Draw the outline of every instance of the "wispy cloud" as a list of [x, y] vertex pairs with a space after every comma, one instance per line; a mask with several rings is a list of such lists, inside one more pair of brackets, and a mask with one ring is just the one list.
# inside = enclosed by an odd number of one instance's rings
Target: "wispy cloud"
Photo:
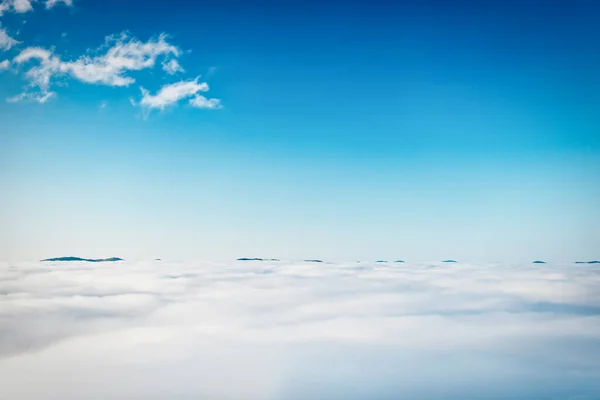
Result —
[[2, 0], [0, 3], [0, 16], [5, 12], [25, 13], [33, 9], [32, 5], [32, 1], [28, 0]]
[[7, 98], [7, 101], [12, 103], [24, 101], [29, 101], [36, 102], [41, 104], [45, 103], [56, 95], [56, 92], [47, 91], [45, 92], [40, 92], [22, 93], [18, 95], [11, 97]]
[[21, 43], [9, 35], [5, 29], [0, 26], [0, 50], [7, 51], [9, 50], [14, 46]]
[[178, 56], [181, 50], [167, 42], [166, 35], [162, 34], [156, 39], [151, 39], [146, 42], [142, 42], [124, 33], [118, 36], [108, 37], [106, 44], [108, 48], [104, 54], [94, 57], [84, 56], [73, 62], [63, 63], [63, 69], [68, 72], [75, 78], [87, 83], [94, 83], [112, 86], [127, 86], [135, 81], [132, 77], [126, 76], [126, 71], [136, 71], [154, 67], [158, 56]]
[[57, 5], [58, 4], [63, 4], [66, 6], [73, 6], [73, 0], [46, 0], [45, 5], [48, 9], [53, 7]]
[[[141, 88], [142, 97], [138, 105], [147, 110], [158, 109], [163, 110], [167, 107], [175, 104], [183, 99], [195, 96], [190, 102], [194, 107], [205, 108], [217, 108], [216, 106], [220, 105], [220, 100], [216, 99], [207, 99], [202, 96], [198, 95], [199, 92], [206, 92], [210, 89], [206, 82], [199, 82], [200, 76], [192, 80], [184, 80], [171, 84], [164, 85], [154, 96], [145, 88]], [[197, 105], [192, 103], [199, 98], [203, 98], [205, 105], [201, 104], [201, 100], [199, 100]]]
[[[45, 103], [57, 95], [54, 87], [65, 84], [66, 79], [73, 79], [86, 84], [120, 87], [128, 87], [137, 81], [130, 72], [154, 69], [159, 63], [162, 70], [169, 75], [186, 72], [177, 59], [182, 53], [181, 49], [170, 42], [167, 34], [161, 34], [144, 42], [125, 32], [120, 34], [107, 36], [104, 43], [96, 49], [90, 49], [82, 56], [69, 58], [62, 55], [54, 47], [46, 48], [34, 46], [26, 47], [12, 60], [16, 72], [28, 82], [23, 92], [7, 99], [9, 102], [30, 101]], [[185, 98], [189, 98], [188, 104], [194, 108], [217, 109], [222, 107], [220, 99], [205, 97], [197, 93], [209, 90], [207, 83], [198, 83], [198, 77], [194, 80], [182, 81], [163, 85], [154, 96], [146, 88], [142, 88], [142, 97], [139, 103], [133, 99], [131, 104], [140, 105], [146, 112], [153, 109], [163, 110]], [[73, 6], [73, 0], [0, 0], [0, 15], [4, 12], [24, 13], [32, 10], [36, 3], [43, 3], [47, 9], [58, 5]], [[8, 51], [20, 43], [0, 27], [0, 50]], [[0, 69], [6, 69], [12, 64], [3, 61]], [[61, 37], [65, 37], [67, 33], [63, 33]]]
[[8, 69], [10, 66], [10, 61], [8, 60], [2, 60], [4, 61], [0, 61], [0, 71]]
[[43, 62], [47, 62], [52, 56], [52, 52], [48, 50], [38, 47], [28, 47], [22, 51], [15, 57], [14, 61], [17, 63], [21, 63], [26, 62], [33, 59], [38, 59]]
[[40, 103], [44, 103], [56, 93], [50, 91], [50, 86], [53, 76], [60, 70], [61, 64], [60, 60], [56, 57], [52, 56], [52, 52], [38, 47], [30, 47], [23, 50], [19, 55], [14, 58], [13, 62], [18, 65], [34, 60], [39, 61], [39, 65], [32, 67], [26, 71], [25, 76], [30, 82], [30, 88], [36, 88], [37, 90], [30, 90], [8, 99], [11, 102], [16, 102], [24, 100], [36, 101]]
[[51, 8], [59, 4], [62, 4], [66, 6], [73, 6], [73, 0], [9, 0], [2, 0], [0, 3], [0, 17], [4, 12], [25, 13], [33, 10], [33, 4], [38, 3], [43, 3], [47, 9]]
[[35, 47], [30, 47], [23, 50], [14, 60], [16, 64], [24, 64], [35, 60], [39, 63], [31, 67], [25, 72], [25, 76], [29, 79], [31, 88], [38, 89], [42, 95], [49, 92], [53, 80], [67, 76], [85, 83], [119, 87], [128, 86], [135, 82], [134, 78], [128, 75], [127, 72], [153, 68], [158, 57], [177, 57], [181, 51], [175, 46], [167, 42], [167, 36], [163, 35], [143, 42], [124, 33], [119, 35], [107, 37], [105, 44], [95, 51], [96, 56], [83, 56], [73, 61], [64, 61], [51, 50]]

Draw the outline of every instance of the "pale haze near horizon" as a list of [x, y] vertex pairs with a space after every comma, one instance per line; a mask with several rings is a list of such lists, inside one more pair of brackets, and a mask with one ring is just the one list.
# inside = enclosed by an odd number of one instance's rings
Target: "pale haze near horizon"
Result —
[[[500, 191], [474, 199], [457, 192], [424, 194], [376, 191], [339, 195], [325, 191], [303, 196], [289, 193], [289, 187], [275, 186], [262, 193], [241, 190], [236, 195], [231, 188], [204, 193], [199, 189], [180, 189], [171, 194], [134, 193], [140, 189], [111, 186], [94, 191], [89, 184], [58, 192], [29, 188], [30, 194], [11, 190], [1, 199], [0, 220], [4, 228], [0, 232], [0, 254], [5, 261], [28, 261], [60, 256], [103, 257], [115, 256], [127, 259], [223, 260], [245, 257], [293, 259], [320, 258], [334, 261], [373, 260], [382, 259], [389, 260], [432, 261], [451, 258], [463, 261], [487, 261], [520, 262], [538, 259], [561, 262], [599, 259], [600, 219], [592, 202], [593, 193], [558, 188], [539, 194], [532, 191], [516, 192], [510, 197]], [[292, 184], [295, 191], [303, 191], [302, 183]], [[189, 182], [190, 187], [204, 186], [202, 182]]]

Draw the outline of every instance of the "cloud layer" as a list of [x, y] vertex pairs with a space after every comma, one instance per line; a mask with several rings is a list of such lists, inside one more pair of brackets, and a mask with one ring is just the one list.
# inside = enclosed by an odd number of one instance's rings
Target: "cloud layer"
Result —
[[600, 269], [593, 265], [494, 265], [436, 264], [236, 262], [229, 264], [203, 263], [121, 263], [99, 264], [40, 264], [4, 265], [0, 267], [0, 377], [12, 376], [1, 384], [10, 399], [81, 398], [142, 398], [165, 399], [217, 398], [238, 399], [393, 399], [401, 393], [408, 398], [429, 399], [456, 398], [518, 399], [593, 399], [600, 386], [593, 378], [600, 373]]

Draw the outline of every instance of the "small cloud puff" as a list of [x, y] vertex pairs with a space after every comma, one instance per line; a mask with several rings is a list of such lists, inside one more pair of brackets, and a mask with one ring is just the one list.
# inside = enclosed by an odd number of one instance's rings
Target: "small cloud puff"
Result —
[[163, 61], [162, 66], [164, 71], [168, 73], [169, 75], [173, 75], [179, 72], [185, 72], [185, 71], [178, 62], [177, 60], [173, 59], [172, 59], [168, 61]]
[[73, 0], [46, 0], [46, 1], [45, 5], [47, 9], [51, 8], [57, 5], [58, 4], [64, 4], [64, 5], [69, 7], [73, 6]]
[[201, 95], [197, 95], [189, 101], [189, 104], [196, 108], [211, 109], [218, 109], [222, 108], [221, 101], [220, 99], [214, 98], [209, 99]]

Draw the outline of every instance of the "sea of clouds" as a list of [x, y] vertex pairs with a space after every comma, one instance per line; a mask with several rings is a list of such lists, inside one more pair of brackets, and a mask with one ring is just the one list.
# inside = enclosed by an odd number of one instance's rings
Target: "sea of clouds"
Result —
[[283, 262], [182, 263], [152, 262], [0, 264], [0, 399], [369, 399], [465, 399], [600, 400], [600, 265], [552, 264], [336, 263]]

